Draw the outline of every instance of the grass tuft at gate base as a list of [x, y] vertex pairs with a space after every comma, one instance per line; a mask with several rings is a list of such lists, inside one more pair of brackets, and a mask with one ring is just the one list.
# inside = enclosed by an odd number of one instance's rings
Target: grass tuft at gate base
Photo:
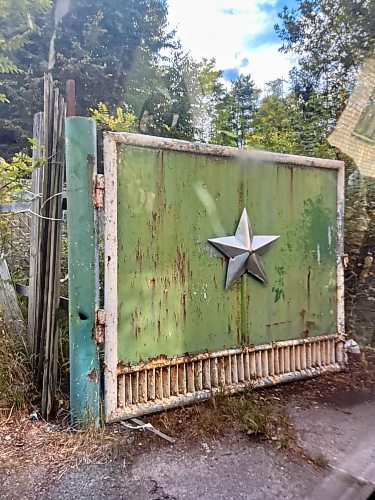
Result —
[[256, 438], [274, 441], [277, 448], [295, 448], [293, 427], [287, 414], [278, 397], [274, 396], [270, 390], [268, 394], [264, 392], [256, 390], [256, 384], [248, 384], [243, 392], [238, 395], [229, 395], [222, 391], [213, 394], [209, 400], [173, 411], [163, 413], [150, 419], [154, 426], [161, 429], [168, 434], [176, 435], [175, 430], [182, 426], [182, 434], [189, 439], [197, 439], [213, 437], [235, 431], [247, 434]]
[[27, 351], [27, 348], [22, 339], [7, 331], [0, 313], [0, 419], [4, 416], [9, 414], [10, 410], [21, 411], [27, 409], [30, 395], [35, 389], [33, 385], [32, 380], [30, 357]]

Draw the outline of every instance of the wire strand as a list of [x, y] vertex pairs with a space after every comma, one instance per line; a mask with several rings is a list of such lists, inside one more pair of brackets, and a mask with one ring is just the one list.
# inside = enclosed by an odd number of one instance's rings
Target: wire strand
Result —
[[30, 213], [35, 216], [41, 219], [53, 221], [64, 221], [64, 218], [54, 218], [43, 216], [35, 212], [30, 209], [24, 211]]
[[49, 201], [55, 197], [60, 196], [58, 195], [62, 195], [66, 192], [63, 191], [62, 192], [56, 193], [51, 196], [45, 200], [41, 206], [40, 211], [42, 211], [44, 207]]

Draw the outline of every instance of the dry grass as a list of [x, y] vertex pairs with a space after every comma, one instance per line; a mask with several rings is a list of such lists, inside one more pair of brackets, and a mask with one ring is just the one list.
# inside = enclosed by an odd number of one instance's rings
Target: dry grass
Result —
[[287, 448], [293, 440], [293, 427], [279, 399], [271, 394], [267, 397], [255, 390], [255, 386], [248, 386], [242, 394], [229, 396], [223, 392], [217, 393], [211, 397], [209, 401], [158, 415], [148, 419], [157, 428], [170, 435], [190, 441], [196, 439], [211, 437], [213, 438], [238, 431], [255, 437], [275, 441], [277, 448]]
[[30, 360], [28, 356], [27, 349], [22, 339], [14, 336], [7, 331], [0, 316], [0, 419], [5, 416], [8, 417], [11, 412], [25, 409], [29, 404], [29, 397], [34, 390], [30, 368]]
[[61, 474], [70, 467], [76, 464], [94, 460], [99, 461], [106, 460], [116, 454], [116, 436], [102, 429], [91, 429], [83, 431], [72, 429], [68, 427], [69, 420], [67, 411], [61, 408], [59, 421], [53, 424], [40, 420], [32, 420], [30, 416], [31, 412], [36, 409], [31, 403], [39, 397], [32, 382], [31, 366], [26, 347], [21, 339], [15, 337], [7, 332], [0, 318], [0, 476], [2, 471], [33, 465], [43, 466], [57, 470]]
[[[80, 431], [69, 428], [68, 410], [61, 401], [58, 422], [52, 424], [39, 420], [31, 420], [29, 416], [33, 408], [29, 401], [35, 394], [26, 351], [24, 344], [7, 333], [0, 320], [0, 470], [36, 464], [52, 468], [60, 474], [76, 464], [91, 462], [106, 462], [115, 457], [133, 455], [139, 447], [129, 446], [128, 438], [136, 435], [133, 431], [123, 431], [122, 426], [111, 426], [106, 429], [95, 429]], [[187, 445], [191, 445], [195, 439], [209, 438], [213, 439], [238, 432], [247, 434], [252, 439], [266, 439], [275, 443], [276, 447], [284, 449], [322, 467], [326, 466], [326, 460], [323, 456], [311, 457], [297, 444], [294, 428], [286, 412], [288, 403], [306, 405], [310, 401], [318, 400], [322, 395], [348, 388], [359, 390], [375, 386], [375, 352], [367, 350], [365, 365], [362, 359], [351, 359], [351, 372], [328, 375], [287, 386], [258, 390], [250, 384], [242, 394], [229, 396], [222, 392], [215, 394], [206, 402], [167, 412], [147, 418], [154, 426], [169, 435], [174, 436]], [[150, 442], [160, 445], [154, 436], [137, 434], [136, 440]]]
[[67, 469], [82, 463], [103, 462], [110, 460], [117, 452], [117, 437], [107, 432], [103, 429], [92, 429], [81, 431], [60, 427], [41, 421], [33, 421], [27, 416], [22, 417], [16, 413], [10, 420], [0, 423], [0, 441], [1, 445], [0, 462], [0, 470], [6, 470], [35, 465], [51, 468], [61, 474]]
[[39, 418], [37, 421], [30, 418], [30, 414], [38, 408], [32, 404], [38, 400], [38, 393], [33, 385], [30, 358], [24, 342], [7, 331], [0, 316], [0, 470], [19, 467], [24, 467], [32, 464], [43, 465], [63, 471], [75, 464], [93, 460], [101, 460], [116, 453], [116, 436], [102, 429], [91, 429], [83, 431], [68, 428], [69, 422], [68, 413], [64, 406], [65, 401], [60, 402], [59, 420], [54, 423], [48, 423]]

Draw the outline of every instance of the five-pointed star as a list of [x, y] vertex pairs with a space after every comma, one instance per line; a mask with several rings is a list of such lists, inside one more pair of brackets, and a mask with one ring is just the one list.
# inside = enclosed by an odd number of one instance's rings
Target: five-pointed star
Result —
[[267, 279], [260, 256], [264, 254], [268, 248], [280, 236], [255, 236], [253, 235], [249, 219], [245, 208], [242, 213], [241, 217], [234, 236], [223, 237], [211, 239], [207, 240], [229, 259], [226, 282], [226, 290], [239, 278], [246, 272], [254, 276], [261, 281], [267, 283]]

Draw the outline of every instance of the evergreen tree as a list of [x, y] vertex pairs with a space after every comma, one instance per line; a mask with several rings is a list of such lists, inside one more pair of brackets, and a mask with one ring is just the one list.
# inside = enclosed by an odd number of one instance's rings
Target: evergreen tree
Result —
[[330, 108], [331, 118], [335, 118], [343, 108], [349, 93], [353, 87], [357, 77], [357, 71], [364, 58], [375, 54], [375, 0], [298, 0], [298, 8], [290, 10], [286, 6], [279, 16], [282, 24], [275, 26], [276, 31], [284, 43], [281, 51], [286, 52], [292, 52], [299, 56], [298, 65], [291, 73], [293, 88], [297, 95], [307, 101], [313, 91], [318, 92], [326, 97], [326, 106]]
[[327, 142], [327, 125], [328, 121], [327, 112], [318, 94], [312, 94], [307, 102], [302, 99], [292, 92], [284, 95], [281, 89], [279, 80], [268, 84], [268, 93], [261, 103], [258, 110], [254, 114], [252, 120], [252, 131], [247, 137], [247, 147], [290, 154], [295, 154], [327, 158], [336, 158], [336, 152]]
[[222, 95], [216, 107], [216, 115], [214, 122], [213, 142], [232, 146], [245, 147], [246, 143], [246, 138], [251, 130], [252, 126], [252, 116], [257, 108], [259, 100], [260, 92], [256, 87], [250, 76], [240, 75], [236, 80], [232, 81], [230, 88], [227, 90], [222, 89]]
[[[220, 74], [219, 71], [214, 70], [215, 60], [209, 60], [195, 61], [179, 47], [162, 65], [153, 65], [149, 55], [143, 48], [137, 56], [142, 63], [134, 65], [134, 70], [130, 73], [127, 89], [124, 97], [126, 102], [132, 107], [139, 120], [139, 131], [148, 134], [187, 140], [207, 141], [209, 139], [211, 123], [215, 105], [215, 91]], [[149, 65], [143, 62], [149, 60]]]
[[[35, 40], [39, 36], [44, 24], [44, 20], [50, 12], [50, 0], [0, 0], [0, 83], [1, 87], [0, 98], [0, 144], [2, 148], [2, 156], [10, 158], [21, 148], [16, 144], [19, 134], [19, 126], [12, 121], [21, 109], [24, 117], [30, 121], [30, 117], [25, 109], [25, 103], [20, 104], [18, 92], [27, 84], [27, 72], [19, 54], [29, 54], [28, 61], [33, 61], [33, 54], [38, 52], [38, 46], [33, 45]], [[34, 96], [31, 92], [28, 105]], [[13, 148], [8, 146], [13, 144]]]

